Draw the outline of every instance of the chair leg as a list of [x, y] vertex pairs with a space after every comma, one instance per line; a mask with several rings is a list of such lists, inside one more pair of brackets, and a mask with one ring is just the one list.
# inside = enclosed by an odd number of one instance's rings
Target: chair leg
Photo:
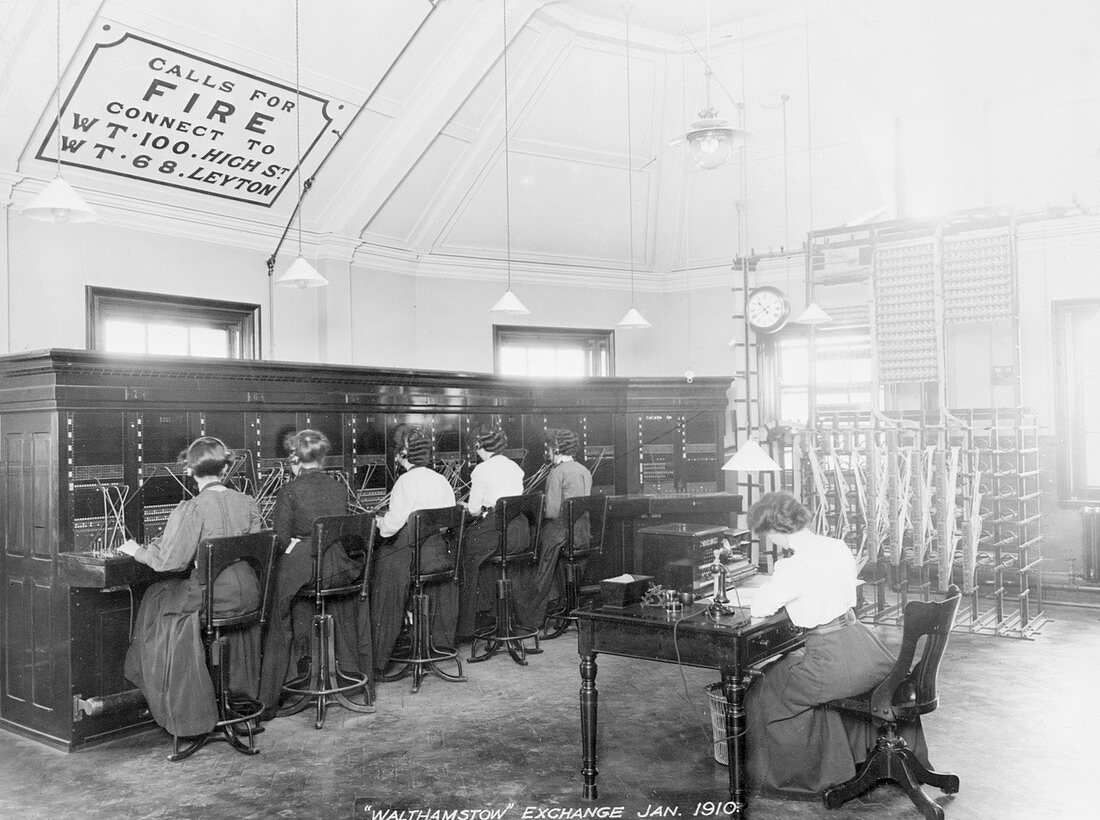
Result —
[[874, 787], [880, 780], [891, 779], [888, 755], [881, 747], [876, 747], [865, 762], [860, 767], [855, 777], [843, 783], [826, 788], [822, 793], [822, 800], [827, 809], [834, 809]]
[[[564, 579], [561, 602], [555, 612], [548, 614], [544, 622], [542, 640], [552, 640], [564, 634], [575, 619], [569, 615], [578, 605], [579, 598], [575, 564], [570, 561], [564, 561]], [[550, 621], [555, 621], [557, 625], [551, 630], [548, 626]]]
[[924, 815], [927, 820], [944, 820], [944, 810], [929, 798], [927, 794], [922, 790], [920, 784], [909, 767], [905, 755], [899, 755], [895, 761], [897, 765], [893, 767], [894, 778], [910, 798], [914, 804]]
[[937, 772], [926, 767], [909, 748], [902, 748], [899, 752], [909, 769], [920, 783], [933, 786], [948, 794], [958, 793], [960, 786], [959, 776], [953, 774]]
[[310, 640], [310, 667], [307, 673], [284, 684], [283, 690], [285, 695], [290, 690], [298, 690], [288, 693], [292, 696], [277, 711], [278, 717], [291, 716], [297, 714], [305, 710], [310, 704], [311, 696], [306, 692], [319, 690], [321, 686], [320, 666], [319, 662], [322, 647], [321, 640], [321, 616], [315, 614], [311, 623]]
[[888, 724], [882, 729], [875, 747], [854, 778], [844, 783], [825, 789], [822, 793], [823, 804], [830, 809], [836, 808], [882, 781], [895, 782], [904, 790], [914, 804], [928, 820], [944, 820], [944, 810], [927, 796], [921, 788], [921, 783], [930, 784], [950, 794], [958, 791], [960, 778], [951, 774], [935, 772], [924, 766], [896, 733], [893, 724]]
[[[310, 645], [310, 672], [284, 685], [283, 692], [292, 695], [292, 700], [278, 711], [279, 716], [293, 715], [303, 711], [312, 702], [315, 708], [315, 728], [322, 729], [330, 703], [336, 703], [350, 710], [362, 713], [374, 713], [374, 708], [368, 677], [348, 675], [341, 670], [335, 653], [335, 627], [333, 618], [323, 610], [314, 616], [311, 632]], [[350, 699], [348, 694], [362, 688], [365, 703], [358, 703]]]
[[[235, 700], [229, 688], [227, 642], [218, 634], [207, 646], [211, 676], [219, 721], [211, 731], [192, 739], [186, 748], [180, 750], [180, 737], [173, 735], [173, 752], [166, 758], [172, 762], [178, 762], [191, 756], [210, 740], [224, 740], [240, 753], [251, 755], [259, 754], [259, 750], [255, 748], [255, 723], [264, 706], [258, 701], [250, 698], [239, 698]], [[241, 727], [249, 742], [243, 742], [237, 734]]]
[[331, 642], [331, 619], [322, 615], [318, 624], [319, 636], [318, 642], [322, 650], [319, 658], [313, 659], [318, 668], [318, 676], [320, 683], [317, 694], [312, 695], [315, 705], [315, 729], [319, 730], [323, 728], [326, 713], [328, 698], [322, 689], [327, 687], [332, 675], [330, 665], [332, 661], [332, 657], [329, 653]]
[[[430, 672], [440, 679], [450, 682], [465, 682], [469, 679], [463, 674], [462, 663], [458, 656], [458, 651], [450, 652], [439, 649], [434, 643], [431, 632], [431, 602], [427, 595], [422, 595], [417, 610], [419, 616], [420, 636], [421, 646], [426, 647], [426, 654], [427, 662], [423, 664], [424, 672]], [[450, 660], [454, 660], [457, 666], [457, 673], [449, 673], [440, 668], [438, 663]]]
[[[502, 576], [496, 583], [496, 622], [494, 626], [475, 633], [468, 662], [475, 663], [486, 661], [505, 648], [514, 661], [520, 665], [527, 665], [526, 656], [543, 653], [539, 643], [539, 631], [525, 627], [517, 622], [514, 612], [514, 602], [510, 580], [502, 572]], [[480, 654], [476, 652], [479, 641], [484, 641], [486, 645], [485, 651]], [[528, 640], [534, 640], [534, 648], [528, 648], [524, 643]]]
[[[431, 602], [429, 596], [418, 591], [413, 597], [413, 620], [411, 632], [411, 646], [408, 655], [392, 659], [393, 664], [402, 664], [400, 671], [384, 676], [379, 679], [389, 682], [401, 680], [409, 676], [413, 677], [412, 694], [417, 693], [428, 672], [445, 681], [452, 682], [465, 682], [469, 679], [463, 674], [462, 663], [456, 651], [447, 651], [435, 646], [431, 633]], [[438, 664], [453, 660], [457, 665], [457, 673], [451, 673], [443, 670]]]
[[210, 734], [203, 734], [194, 739], [186, 748], [181, 751], [180, 746], [180, 737], [173, 736], [173, 752], [167, 756], [167, 760], [171, 762], [178, 762], [186, 759], [191, 756], [201, 748], [208, 740]]

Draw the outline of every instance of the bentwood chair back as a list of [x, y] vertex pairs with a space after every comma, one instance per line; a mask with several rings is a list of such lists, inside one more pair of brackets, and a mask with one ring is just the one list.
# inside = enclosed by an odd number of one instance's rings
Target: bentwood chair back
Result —
[[[267, 620], [272, 594], [275, 536], [269, 529], [245, 535], [206, 539], [199, 544], [194, 572], [202, 587], [202, 608], [200, 616], [200, 628], [208, 668], [213, 683], [218, 713], [218, 721], [213, 731], [192, 740], [186, 748], [180, 749], [181, 738], [173, 736], [173, 751], [168, 760], [175, 762], [190, 757], [209, 740], [224, 740], [242, 754], [256, 754], [254, 731], [264, 706], [259, 700], [239, 695], [230, 690], [230, 672], [229, 633], [241, 630], [255, 630], [255, 644], [258, 648], [263, 627]], [[240, 590], [252, 596], [239, 601], [230, 613], [218, 613], [218, 581], [224, 572], [237, 564], [244, 564], [255, 576], [256, 586], [253, 590], [250, 584], [239, 585]], [[259, 668], [259, 657], [254, 665]]]
[[[910, 601], [904, 609], [902, 643], [896, 662], [887, 677], [871, 691], [860, 697], [832, 701], [827, 706], [871, 721], [876, 725], [878, 735], [876, 746], [851, 780], [825, 789], [821, 795], [827, 808], [835, 808], [883, 781], [895, 782], [902, 787], [919, 810], [930, 820], [942, 820], [945, 812], [920, 789], [921, 784], [933, 785], [949, 794], [958, 792], [960, 782], [956, 775], [930, 770], [919, 761], [898, 732], [938, 706], [938, 673], [961, 597], [959, 588], [952, 584], [942, 602]], [[916, 659], [917, 646], [923, 639], [924, 645], [920, 658]]]
[[[426, 673], [430, 672], [440, 679], [450, 682], [466, 682], [456, 647], [437, 647], [432, 638], [432, 601], [426, 588], [446, 584], [457, 585], [465, 533], [466, 512], [462, 504], [452, 507], [420, 510], [412, 513], [406, 526], [412, 528], [414, 549], [412, 573], [412, 623], [409, 631], [410, 643], [408, 650], [392, 656], [391, 663], [403, 666], [396, 672], [382, 679], [391, 682], [413, 676], [412, 693], [417, 693]], [[438, 664], [453, 660], [457, 666], [457, 674], [444, 671]]]
[[[564, 580], [560, 603], [556, 609], [547, 615], [544, 639], [552, 639], [562, 635], [576, 618], [569, 614], [580, 606], [582, 595], [585, 591], [582, 582], [582, 566], [589, 556], [602, 554], [607, 519], [608, 499], [606, 495], [590, 495], [570, 498], [564, 502], [564, 516], [566, 524], [566, 538], [559, 560]], [[592, 595], [598, 593], [598, 584], [591, 588]]]
[[[335, 599], [355, 597], [357, 607], [368, 607], [368, 592], [376, 531], [374, 514], [323, 516], [314, 520], [312, 541], [314, 566], [312, 586], [302, 596], [312, 598], [315, 606], [310, 635], [310, 668], [308, 672], [285, 684], [282, 691], [288, 702], [279, 711], [280, 716], [296, 714], [312, 703], [316, 706], [315, 729], [323, 728], [328, 706], [337, 704], [356, 712], [368, 713], [374, 711], [369, 671], [356, 673], [341, 668], [336, 656], [334, 619], [328, 605]], [[340, 567], [340, 572], [333, 572], [333, 563]]]
[[[509, 574], [510, 568], [522, 564], [533, 565], [537, 562], [544, 498], [542, 491], [521, 495], [501, 497], [495, 505], [495, 517], [498, 534], [498, 552], [487, 560], [487, 564], [496, 566], [498, 571], [496, 586], [496, 619], [493, 625], [475, 632], [469, 663], [486, 661], [504, 648], [518, 665], [527, 665], [526, 655], [542, 653], [539, 643], [539, 628], [518, 623], [515, 613], [513, 581]], [[478, 655], [478, 643], [485, 643], [485, 651]], [[526, 648], [525, 641], [534, 639], [534, 648]]]

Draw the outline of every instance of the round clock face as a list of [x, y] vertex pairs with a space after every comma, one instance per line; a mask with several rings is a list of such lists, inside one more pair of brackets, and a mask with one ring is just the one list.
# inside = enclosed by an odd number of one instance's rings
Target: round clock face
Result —
[[746, 318], [750, 326], [758, 332], [771, 333], [779, 330], [785, 325], [789, 312], [789, 304], [784, 294], [776, 288], [767, 286], [757, 288], [750, 292], [746, 307]]

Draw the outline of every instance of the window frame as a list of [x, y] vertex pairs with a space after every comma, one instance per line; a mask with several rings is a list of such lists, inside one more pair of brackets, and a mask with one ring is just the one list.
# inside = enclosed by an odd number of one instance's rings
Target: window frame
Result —
[[1083, 352], [1076, 343], [1076, 325], [1085, 313], [1100, 311], [1100, 300], [1096, 299], [1055, 300], [1050, 308], [1054, 345], [1054, 398], [1056, 425], [1056, 488], [1059, 503], [1069, 505], [1094, 503], [1100, 499], [1100, 486], [1088, 484], [1088, 452], [1085, 440], [1085, 420], [1088, 414], [1079, 385], [1077, 363]]
[[86, 286], [86, 347], [90, 350], [104, 350], [104, 325], [108, 319], [124, 317], [146, 322], [157, 320], [194, 327], [203, 326], [229, 330], [230, 340], [227, 359], [259, 360], [261, 317], [261, 305], [94, 286]]
[[[854, 324], [825, 329], [791, 326], [769, 337], [761, 346], [761, 375], [773, 386], [768, 396], [762, 396], [762, 414], [766, 420], [770, 412], [778, 422], [795, 422], [801, 424], [807, 421], [781, 417], [784, 393], [804, 390], [806, 394], [805, 411], [809, 420], [821, 413], [830, 414], [841, 412], [865, 412], [875, 406], [873, 378], [865, 382], [844, 381], [847, 393], [860, 393], [865, 387], [869, 398], [867, 407], [851, 403], [821, 406], [818, 395], [831, 393], [833, 385], [820, 381], [816, 369], [823, 337], [825, 337], [826, 358], [844, 359], [855, 362], [856, 358], [836, 355], [836, 350], [829, 350], [828, 336], [839, 338], [848, 335], [866, 335], [867, 360], [873, 369], [874, 363], [870, 325]], [[791, 343], [799, 341], [805, 345], [806, 367], [806, 381], [783, 382], [781, 347], [785, 341]]]
[[535, 341], [542, 339], [551, 340], [555, 339], [579, 341], [589, 345], [590, 364], [601, 356], [606, 356], [607, 373], [599, 374], [588, 374], [581, 378], [609, 378], [615, 376], [615, 359], [614, 330], [598, 328], [573, 328], [493, 324], [493, 373], [501, 377], [501, 348], [510, 342], [524, 339]]

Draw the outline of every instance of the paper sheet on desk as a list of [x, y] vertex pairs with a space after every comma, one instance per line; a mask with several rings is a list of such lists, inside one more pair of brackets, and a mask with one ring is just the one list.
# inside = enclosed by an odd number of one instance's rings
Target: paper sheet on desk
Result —
[[132, 557], [140, 547], [141, 545], [131, 539], [117, 547], [118, 552]]
[[756, 596], [759, 587], [729, 587], [727, 590], [727, 596], [731, 604], [741, 607], [749, 608], [751, 613], [752, 603]]

